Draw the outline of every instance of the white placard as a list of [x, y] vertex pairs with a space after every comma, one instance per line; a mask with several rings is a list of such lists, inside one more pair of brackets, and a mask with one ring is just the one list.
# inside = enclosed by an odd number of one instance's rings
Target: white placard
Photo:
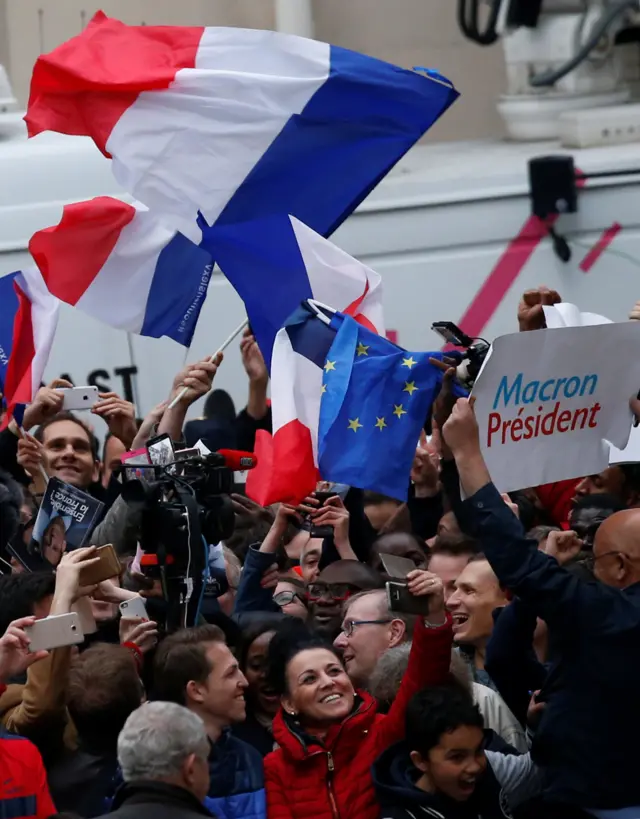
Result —
[[[548, 328], [584, 326], [612, 323], [609, 319], [597, 314], [580, 312], [578, 307], [569, 303], [561, 303], [555, 306], [543, 307]], [[640, 428], [632, 428], [627, 446], [621, 450], [611, 444], [610, 451], [609, 464], [613, 466], [626, 463], [640, 463]]]
[[600, 472], [609, 466], [609, 442], [622, 450], [626, 446], [631, 428], [630, 396], [640, 384], [640, 322], [628, 322], [542, 330], [499, 337], [494, 341], [492, 353], [473, 390], [483, 452], [493, 481], [502, 492]]

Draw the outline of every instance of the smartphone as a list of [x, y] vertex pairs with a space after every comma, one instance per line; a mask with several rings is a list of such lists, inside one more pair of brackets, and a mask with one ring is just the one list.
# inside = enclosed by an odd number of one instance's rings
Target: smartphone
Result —
[[389, 554], [384, 554], [380, 553], [380, 559], [386, 573], [392, 578], [405, 579], [409, 573], [416, 569], [415, 563], [410, 559]]
[[150, 439], [147, 445], [147, 450], [151, 464], [159, 466], [164, 466], [171, 464], [175, 461], [175, 457], [173, 445], [170, 437], [167, 433]]
[[143, 597], [138, 596], [122, 602], [119, 605], [119, 609], [122, 617], [132, 618], [149, 619]]
[[90, 586], [119, 575], [121, 571], [121, 566], [114, 549], [113, 545], [110, 544], [100, 547], [96, 550], [95, 557], [99, 558], [100, 562], [86, 567], [83, 567], [80, 572], [80, 585], [85, 586]]
[[98, 388], [94, 386], [81, 386], [83, 387], [63, 388], [58, 388], [57, 391], [63, 394], [63, 401], [62, 410], [81, 410], [90, 409], [99, 401]]
[[43, 650], [49, 650], [64, 646], [81, 644], [84, 639], [79, 617], [77, 613], [72, 613], [51, 616], [36, 621], [33, 626], [26, 627], [25, 631], [30, 639], [29, 652], [33, 653]]
[[386, 582], [387, 603], [390, 611], [395, 611], [407, 614], [411, 614], [425, 616], [429, 614], [430, 604], [430, 596], [425, 596], [415, 597], [409, 591], [407, 585], [403, 583]]

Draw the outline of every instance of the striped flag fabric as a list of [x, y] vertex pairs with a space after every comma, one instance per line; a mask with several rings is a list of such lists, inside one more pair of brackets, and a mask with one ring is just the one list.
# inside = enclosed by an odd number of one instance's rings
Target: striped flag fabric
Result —
[[329, 44], [272, 31], [209, 27], [129, 26], [98, 12], [83, 32], [37, 60], [33, 74], [26, 120], [30, 136], [48, 130], [91, 137], [105, 155], [112, 158], [113, 174], [125, 190], [194, 241], [200, 241], [195, 222], [199, 210], [209, 225], [228, 224], [276, 214], [291, 214], [325, 237], [333, 232], [401, 158], [456, 100], [458, 93], [450, 82], [434, 72], [412, 71]]
[[166, 336], [187, 347], [191, 342], [198, 317], [206, 296], [213, 265], [210, 255], [177, 231], [168, 228], [139, 203], [132, 205], [110, 197], [98, 198], [65, 206], [60, 223], [35, 233], [29, 243], [29, 249], [49, 290], [54, 296], [113, 327], [133, 333], [156, 338]]
[[300, 304], [309, 298], [352, 316], [369, 329], [383, 335], [385, 331], [382, 301], [382, 280], [377, 273], [292, 216], [285, 215], [203, 231], [203, 246], [208, 248], [244, 302], [253, 332], [269, 369], [276, 335]]
[[41, 384], [52, 346], [57, 326], [60, 301], [50, 294], [37, 268], [33, 267], [0, 278], [0, 345], [2, 352], [0, 363], [0, 376], [3, 381], [3, 392], [7, 410], [3, 425], [7, 425], [14, 413], [20, 422], [24, 406], [32, 401]]

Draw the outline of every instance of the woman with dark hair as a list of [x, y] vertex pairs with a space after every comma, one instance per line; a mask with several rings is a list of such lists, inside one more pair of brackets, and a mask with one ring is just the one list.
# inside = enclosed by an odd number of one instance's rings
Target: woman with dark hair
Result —
[[272, 723], [280, 705], [279, 697], [269, 686], [267, 679], [268, 657], [269, 645], [278, 628], [283, 626], [282, 616], [265, 614], [261, 621], [250, 626], [243, 631], [238, 653], [239, 667], [249, 683], [244, 695], [248, 706], [245, 722], [235, 724], [232, 731], [237, 738], [253, 746], [264, 756], [274, 749], [274, 741], [272, 731]]
[[[367, 692], [355, 690], [334, 647], [309, 632], [301, 622], [279, 629], [269, 645], [269, 680], [274, 691], [280, 695], [281, 708], [273, 721], [273, 737], [279, 748], [265, 758], [265, 779], [269, 819], [357, 819], [376, 819], [379, 815], [370, 769], [378, 755], [393, 743], [403, 738], [406, 706], [413, 694], [427, 686], [448, 682], [452, 636], [450, 619], [445, 612], [442, 583], [434, 574], [416, 569], [407, 576], [408, 590], [413, 598], [426, 597], [424, 612], [415, 629], [409, 664], [396, 699], [387, 716], [378, 714], [375, 700]], [[380, 621], [351, 621], [350, 628], [366, 628]]]

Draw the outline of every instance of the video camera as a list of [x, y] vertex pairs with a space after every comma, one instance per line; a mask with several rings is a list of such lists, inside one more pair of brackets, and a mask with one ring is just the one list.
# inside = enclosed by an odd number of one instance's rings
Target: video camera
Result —
[[[129, 507], [140, 515], [139, 543], [144, 554], [140, 562], [143, 573], [151, 579], [160, 579], [164, 598], [167, 602], [167, 630], [195, 623], [209, 572], [209, 547], [231, 537], [234, 527], [234, 512], [230, 496], [234, 489], [234, 473], [225, 454], [215, 452], [204, 455], [197, 453], [185, 460], [177, 460], [165, 465], [136, 467], [150, 472], [151, 478], [129, 480], [123, 485], [122, 496]], [[216, 572], [217, 594], [226, 592], [226, 575], [224, 569]]]
[[456, 377], [459, 383], [467, 389], [471, 390], [486, 358], [491, 346], [487, 341], [481, 338], [473, 338], [464, 333], [458, 326], [451, 322], [433, 322], [431, 329], [438, 333], [447, 343], [463, 349], [463, 353], [459, 350], [448, 351], [447, 356], [456, 362]]

